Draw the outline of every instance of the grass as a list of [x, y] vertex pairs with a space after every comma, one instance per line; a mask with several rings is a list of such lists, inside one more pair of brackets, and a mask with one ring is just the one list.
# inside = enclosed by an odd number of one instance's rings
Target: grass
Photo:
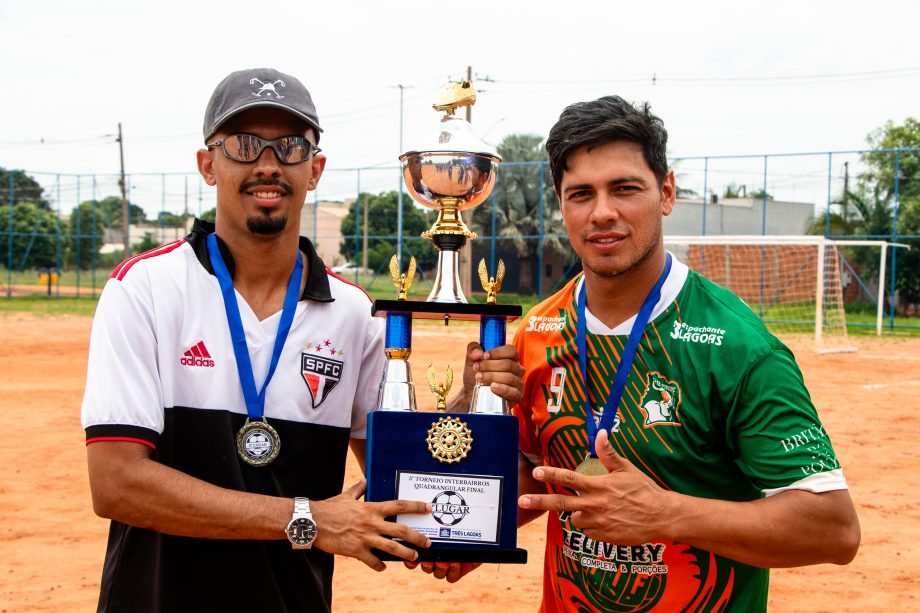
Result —
[[[112, 271], [112, 267], [96, 268], [95, 273], [95, 284], [92, 270], [82, 270], [78, 272], [74, 270], [65, 270], [61, 272], [57, 284], [63, 287], [79, 287], [87, 294], [91, 293], [94, 284], [98, 291], [104, 286]], [[47, 282], [40, 280], [39, 275], [36, 269], [26, 269], [21, 272], [14, 270], [11, 275], [7, 268], [0, 266], [0, 283], [4, 284], [11, 283], [15, 285], [35, 285], [38, 292], [47, 292]], [[51, 290], [54, 292], [54, 285]]]
[[[81, 275], [80, 293], [85, 297], [62, 296], [56, 295], [56, 288], [52, 285], [52, 297], [47, 295], [46, 286], [38, 284], [37, 279], [18, 281], [14, 274], [14, 285], [34, 285], [35, 292], [6, 299], [6, 277], [0, 276], [0, 312], [27, 312], [50, 315], [63, 314], [92, 315], [102, 286], [111, 272], [107, 271], [97, 277], [100, 281], [95, 298], [91, 297], [92, 288], [88, 284], [89, 276], [85, 270]], [[396, 299], [396, 291], [388, 275], [360, 275], [358, 281], [373, 299]], [[500, 304], [519, 304], [524, 314], [538, 302], [537, 295], [500, 294], [498, 299]], [[408, 298], [412, 300], [424, 300], [432, 288], [432, 280], [416, 282], [411, 286]], [[485, 294], [472, 294], [469, 300], [474, 303], [485, 303]], [[60, 283], [61, 287], [68, 286], [69, 274], [75, 279], [74, 273], [65, 272]], [[345, 279], [351, 282], [355, 281], [354, 276], [350, 275]], [[76, 286], [75, 282], [71, 281], [71, 288]]]
[[57, 316], [62, 314], [85, 316], [93, 316], [98, 299], [88, 298], [50, 298], [40, 295], [36, 297], [30, 296], [15, 297], [10, 299], [0, 299], [0, 313], [27, 312], [45, 316]]
[[[35, 285], [35, 293], [4, 300], [6, 276], [0, 276], [0, 312], [27, 312], [50, 315], [73, 314], [90, 316], [94, 313], [99, 291], [110, 273], [99, 270], [97, 274], [97, 298], [90, 297], [92, 290], [88, 283], [92, 276], [86, 270], [81, 273], [81, 293], [85, 297], [59, 296], [47, 297], [45, 286], [39, 285], [35, 277], [30, 284], [24, 280], [17, 282], [14, 274], [14, 284]], [[802, 304], [771, 305], [763, 314], [763, 318], [773, 333], [791, 332], [808, 334], [813, 332], [814, 305]], [[846, 315], [848, 334], [859, 336], [874, 336], [876, 332], [875, 310], [862, 305], [848, 306]], [[373, 299], [395, 299], [396, 291], [388, 275], [359, 275], [358, 282]], [[896, 316], [893, 330], [887, 312], [883, 321], [883, 336], [920, 336], [920, 318]], [[500, 294], [498, 300], [500, 304], [519, 304], [524, 314], [538, 302], [537, 295]], [[409, 300], [424, 300], [431, 291], [432, 280], [418, 280], [409, 290]], [[76, 272], [70, 271], [62, 274], [61, 286], [76, 286]], [[485, 293], [478, 293], [468, 297], [471, 303], [481, 303], [485, 301]], [[355, 281], [354, 275], [344, 277], [351, 282]]]
[[[815, 307], [813, 303], [789, 303], [770, 305], [760, 314], [758, 305], [749, 305], [760, 316], [774, 334], [781, 334], [786, 332], [808, 334], [814, 332], [814, 319]], [[847, 334], [857, 336], [876, 336], [876, 313], [874, 308], [867, 308], [864, 303], [846, 306]], [[903, 316], [895, 316], [893, 329], [886, 309], [883, 319], [883, 335], [908, 336], [920, 336], [920, 318]], [[825, 322], [828, 333], [833, 334], [832, 328], [839, 325], [838, 321]]]

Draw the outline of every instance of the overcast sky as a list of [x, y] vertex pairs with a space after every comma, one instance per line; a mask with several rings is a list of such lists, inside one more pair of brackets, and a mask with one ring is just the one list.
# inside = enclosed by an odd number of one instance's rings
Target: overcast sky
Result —
[[[215, 85], [232, 69], [270, 65], [301, 79], [312, 92], [325, 131], [321, 144], [329, 159], [324, 197], [355, 193], [355, 175], [342, 169], [371, 166], [394, 167], [400, 150], [400, 84], [404, 85], [404, 149], [432, 134], [439, 115], [429, 107], [442, 84], [472, 67], [480, 94], [472, 115], [475, 129], [492, 144], [513, 131], [545, 135], [565, 105], [615, 92], [634, 102], [647, 100], [669, 129], [671, 157], [862, 149], [867, 133], [887, 121], [920, 115], [920, 1], [649, 2], [506, 0], [449, 4], [430, 1], [240, 2], [93, 0], [4, 0], [0, 5], [0, 48], [6, 69], [0, 105], [0, 166], [36, 172], [106, 174], [118, 171], [117, 123], [124, 124], [126, 170], [130, 173], [194, 172], [205, 104]], [[362, 172], [362, 190], [396, 189], [395, 173], [388, 171]]]

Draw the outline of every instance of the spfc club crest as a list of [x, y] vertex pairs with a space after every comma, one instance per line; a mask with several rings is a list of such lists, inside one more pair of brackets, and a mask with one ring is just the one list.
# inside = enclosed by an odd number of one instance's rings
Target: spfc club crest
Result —
[[344, 352], [336, 350], [331, 341], [327, 340], [317, 343], [308, 345], [302, 353], [302, 375], [312, 398], [313, 407], [318, 408], [333, 390], [340, 380], [343, 366], [342, 356]]

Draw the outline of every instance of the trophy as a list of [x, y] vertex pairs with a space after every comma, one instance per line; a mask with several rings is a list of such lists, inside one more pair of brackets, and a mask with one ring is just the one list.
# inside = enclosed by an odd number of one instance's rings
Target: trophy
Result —
[[424, 150], [409, 151], [400, 156], [404, 181], [408, 191], [415, 201], [424, 206], [438, 211], [437, 219], [429, 230], [421, 235], [432, 240], [439, 253], [436, 277], [427, 301], [467, 303], [459, 282], [459, 251], [469, 239], [474, 239], [478, 236], [463, 223], [460, 212], [477, 206], [486, 200], [493, 189], [496, 168], [502, 159], [474, 135], [470, 123], [455, 114], [457, 108], [474, 104], [476, 99], [475, 91], [469, 82], [448, 84], [433, 107], [444, 112], [436, 142]]
[[[404, 274], [395, 256], [390, 261], [390, 274], [397, 293], [396, 300], [376, 300], [371, 313], [386, 318], [385, 350], [386, 362], [375, 409], [368, 417], [366, 500], [374, 502], [395, 499], [419, 500], [433, 504], [430, 515], [398, 515], [396, 520], [431, 538], [431, 548], [419, 551], [418, 561], [526, 563], [527, 551], [516, 547], [518, 431], [517, 419], [509, 414], [508, 404], [486, 385], [476, 384], [467, 413], [447, 413], [447, 398], [455, 376], [449, 366], [442, 381], [433, 364], [426, 369], [426, 382], [438, 401], [434, 412], [418, 411], [409, 362], [413, 318], [480, 321], [480, 342], [486, 352], [506, 343], [506, 322], [522, 315], [520, 306], [498, 304], [496, 298], [506, 271], [502, 261], [491, 276], [484, 260], [478, 266], [479, 277], [487, 296], [486, 304], [469, 304], [459, 285], [459, 251], [467, 241], [476, 238], [458, 214], [483, 202], [491, 194], [500, 157], [474, 136], [470, 124], [454, 114], [457, 108], [475, 103], [475, 92], [469, 82], [448, 84], [433, 107], [444, 113], [437, 138], [428, 146], [399, 156], [409, 193], [421, 204], [438, 211], [437, 221], [421, 236], [431, 238], [439, 253], [434, 286], [426, 301], [409, 300], [408, 295], [417, 267], [412, 257]], [[383, 552], [374, 551], [383, 560], [397, 559]]]

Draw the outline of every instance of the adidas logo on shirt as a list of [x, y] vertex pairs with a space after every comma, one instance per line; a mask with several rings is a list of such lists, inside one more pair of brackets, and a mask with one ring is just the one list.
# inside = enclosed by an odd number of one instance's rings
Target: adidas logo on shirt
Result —
[[197, 344], [186, 350], [180, 360], [180, 363], [185, 366], [196, 367], [214, 367], [215, 363], [211, 357], [203, 341], [197, 342]]

